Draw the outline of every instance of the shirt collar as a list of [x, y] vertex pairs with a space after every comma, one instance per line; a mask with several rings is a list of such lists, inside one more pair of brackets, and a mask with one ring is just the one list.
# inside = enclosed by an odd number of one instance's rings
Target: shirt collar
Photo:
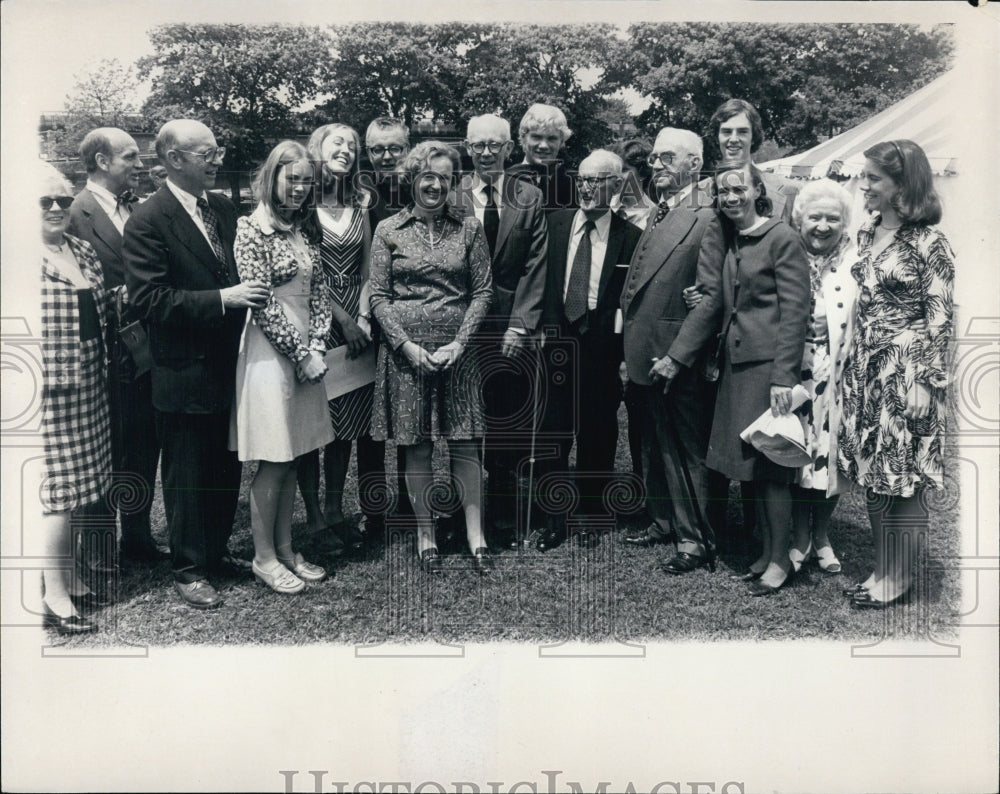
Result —
[[195, 196], [178, 186], [168, 177], [165, 184], [182, 205], [189, 215], [195, 216], [197, 209], [197, 202], [200, 197], [207, 200], [204, 190], [200, 196]]
[[[476, 171], [472, 178], [472, 184], [471, 188], [473, 192], [478, 195], [482, 195], [483, 190], [487, 184]], [[495, 190], [499, 196], [503, 196], [503, 188], [504, 176], [502, 172], [495, 177], [494, 181], [490, 184]]]
[[[599, 240], [604, 241], [608, 238], [610, 227], [612, 214], [610, 208], [595, 221], [595, 232]], [[571, 236], [575, 237], [582, 234], [582, 230], [587, 218], [582, 210], [577, 210], [574, 219]]]
[[86, 187], [96, 198], [109, 215], [116, 211], [117, 203], [117, 199], [108, 189], [92, 180], [88, 179]]

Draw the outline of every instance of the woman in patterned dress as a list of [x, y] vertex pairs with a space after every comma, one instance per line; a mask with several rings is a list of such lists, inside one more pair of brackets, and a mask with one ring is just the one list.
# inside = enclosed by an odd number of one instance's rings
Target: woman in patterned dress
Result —
[[[40, 248], [42, 367], [42, 433], [44, 449], [44, 477], [40, 491], [42, 513], [40, 525], [44, 556], [49, 559], [72, 559], [71, 511], [106, 497], [112, 466], [107, 380], [107, 364], [104, 337], [107, 298], [99, 259], [89, 243], [66, 234], [73, 192], [63, 176], [50, 165], [42, 165], [38, 184], [41, 210], [42, 239]], [[44, 624], [63, 634], [77, 634], [97, 630], [97, 623], [79, 614], [73, 600], [89, 594], [69, 566], [42, 571]]]
[[378, 352], [372, 434], [378, 440], [393, 439], [405, 449], [407, 486], [417, 519], [419, 556], [425, 571], [441, 570], [431, 516], [433, 441], [447, 438], [452, 471], [464, 509], [468, 540], [476, 568], [482, 572], [491, 566], [481, 526], [482, 470], [478, 447], [485, 428], [480, 374], [476, 355], [464, 355], [470, 339], [489, 309], [492, 294], [490, 259], [482, 226], [474, 216], [465, 217], [446, 202], [453, 178], [460, 165], [458, 152], [440, 141], [426, 141], [415, 146], [398, 168], [404, 180], [411, 186], [413, 204], [379, 224], [373, 238], [371, 272], [371, 306], [387, 341]]
[[245, 327], [237, 367], [231, 446], [236, 448], [241, 461], [256, 460], [259, 466], [250, 487], [251, 527], [255, 552], [252, 568], [256, 578], [280, 594], [300, 593], [306, 582], [318, 582], [326, 577], [325, 569], [307, 562], [292, 549], [291, 525], [294, 502], [296, 460], [333, 439], [322, 380], [327, 368], [323, 358], [330, 319], [329, 301], [323, 287], [317, 245], [320, 234], [313, 198], [314, 170], [305, 148], [294, 141], [281, 141], [270, 153], [255, 179], [254, 190], [259, 202], [253, 214], [238, 221], [233, 255], [242, 281], [261, 281], [271, 290], [264, 307], [252, 310]]
[[792, 522], [794, 536], [789, 555], [796, 571], [814, 554], [822, 571], [833, 574], [842, 570], [829, 540], [828, 529], [843, 483], [837, 475], [837, 438], [844, 367], [849, 349], [857, 286], [844, 259], [852, 241], [845, 231], [850, 221], [851, 195], [833, 180], [823, 179], [808, 184], [798, 195], [792, 214], [792, 223], [798, 230], [808, 255], [812, 293], [810, 317], [802, 364], [802, 384], [812, 398], [807, 415], [806, 445], [813, 460], [800, 470], [797, 483], [792, 486]]
[[866, 488], [875, 552], [875, 569], [865, 582], [845, 591], [855, 606], [881, 608], [901, 600], [910, 590], [915, 555], [924, 544], [928, 520], [927, 492], [943, 487], [943, 457], [949, 348], [953, 330], [954, 255], [946, 238], [936, 227], [943, 213], [924, 150], [910, 140], [880, 142], [863, 153], [866, 159], [859, 183], [870, 216], [858, 233], [858, 259], [851, 271], [860, 286], [851, 356], [844, 376], [842, 420], [839, 437], [840, 472]]
[[[370, 231], [367, 208], [371, 198], [359, 187], [359, 135], [351, 127], [341, 124], [329, 124], [316, 129], [310, 137], [307, 147], [313, 162], [320, 167], [322, 190], [318, 204], [318, 216], [322, 233], [320, 248], [323, 277], [332, 302], [333, 320], [326, 344], [331, 349], [346, 344], [349, 357], [356, 358], [372, 344], [369, 304], [367, 290]], [[365, 509], [368, 502], [362, 482], [370, 486], [373, 473], [384, 472], [384, 444], [373, 441], [370, 435], [373, 385], [369, 384], [328, 401], [335, 439], [324, 448], [325, 505], [321, 511], [319, 496], [319, 454], [313, 452], [299, 468], [299, 485], [305, 504], [308, 524], [312, 533], [329, 527], [334, 533], [330, 539], [337, 554], [345, 543], [356, 551], [362, 546], [362, 536], [356, 526], [347, 524], [343, 510], [343, 492], [351, 457], [352, 442], [357, 442], [359, 497], [369, 530], [378, 519], [377, 515]]]

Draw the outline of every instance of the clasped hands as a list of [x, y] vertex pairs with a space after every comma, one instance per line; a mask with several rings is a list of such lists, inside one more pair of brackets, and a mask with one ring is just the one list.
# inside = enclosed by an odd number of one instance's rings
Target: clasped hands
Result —
[[328, 370], [323, 354], [311, 349], [308, 354], [296, 364], [295, 372], [297, 378], [300, 383], [320, 383]]
[[417, 371], [424, 374], [431, 374], [451, 368], [457, 361], [464, 351], [464, 345], [456, 341], [447, 344], [430, 353], [423, 347], [412, 341], [408, 341], [402, 345], [402, 353]]

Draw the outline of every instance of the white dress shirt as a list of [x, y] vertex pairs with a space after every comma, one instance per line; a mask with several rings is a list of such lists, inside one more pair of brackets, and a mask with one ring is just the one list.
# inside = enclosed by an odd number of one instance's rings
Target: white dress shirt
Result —
[[128, 211], [117, 202], [117, 198], [106, 188], [88, 179], [86, 187], [92, 194], [100, 207], [104, 211], [119, 233], [123, 235], [125, 224], [129, 216]]
[[[600, 281], [610, 232], [611, 214], [610, 209], [595, 221], [595, 227], [590, 236], [591, 242], [591, 261], [588, 297], [588, 310], [596, 310]], [[565, 300], [569, 284], [575, 255], [583, 234], [583, 229], [587, 218], [582, 210], [578, 210], [574, 218], [567, 253], [567, 264], [563, 288], [563, 296]]]
[[498, 211], [498, 218], [503, 212], [503, 174], [498, 174], [490, 185], [482, 180], [477, 172], [473, 176], [471, 191], [475, 199], [472, 203], [475, 216], [484, 226], [485, 207], [488, 199], [487, 191], [491, 186], [494, 190], [494, 198]]

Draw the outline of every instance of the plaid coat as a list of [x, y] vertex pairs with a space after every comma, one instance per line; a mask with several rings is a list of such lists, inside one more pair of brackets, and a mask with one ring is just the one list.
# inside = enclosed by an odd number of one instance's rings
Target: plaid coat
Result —
[[41, 325], [43, 368], [42, 399], [45, 475], [40, 494], [45, 512], [60, 512], [95, 502], [106, 493], [111, 471], [111, 451], [104, 330], [106, 323], [107, 298], [100, 264], [93, 248], [84, 241], [66, 234], [65, 240], [90, 285], [89, 293], [96, 307], [99, 331], [82, 340], [81, 303], [90, 300], [60, 270], [60, 262], [42, 255]]

